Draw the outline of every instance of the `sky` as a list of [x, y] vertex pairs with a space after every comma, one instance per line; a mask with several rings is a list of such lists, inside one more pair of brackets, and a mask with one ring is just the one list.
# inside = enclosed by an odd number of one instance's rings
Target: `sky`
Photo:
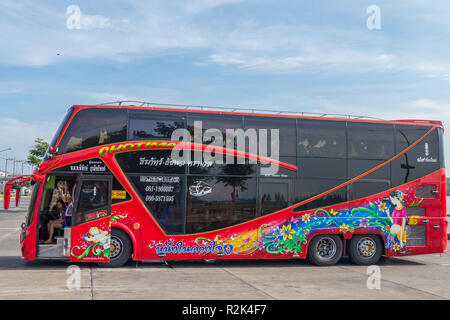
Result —
[[[167, 103], [363, 115], [387, 119], [419, 119], [440, 120], [450, 125], [450, 2], [446, 0], [425, 1], [407, 0], [336, 1], [332, 0], [191, 0], [187, 1], [171, 0], [117, 0], [77, 1], [1, 0], [0, 5], [0, 150], [11, 148], [0, 156], [25, 160], [35, 138], [50, 140], [69, 107], [76, 104], [94, 104], [120, 100], [136, 100]], [[450, 160], [449, 135], [446, 131], [446, 158]], [[0, 158], [0, 170], [4, 169], [5, 161]], [[377, 6], [379, 15], [368, 9]]]

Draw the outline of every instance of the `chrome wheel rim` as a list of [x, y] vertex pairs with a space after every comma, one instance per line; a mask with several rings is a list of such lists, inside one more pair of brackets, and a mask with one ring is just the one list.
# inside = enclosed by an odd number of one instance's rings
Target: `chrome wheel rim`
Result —
[[359, 240], [357, 244], [357, 248], [359, 255], [365, 258], [369, 258], [373, 256], [376, 252], [376, 250], [377, 250], [375, 241], [372, 240], [374, 239], [368, 238], [363, 238]]
[[321, 239], [320, 239], [318, 243], [316, 248], [318, 256], [323, 259], [330, 259], [334, 257], [336, 253], [337, 249], [337, 245], [333, 238], [325, 237]]
[[110, 258], [113, 259], [118, 257], [122, 251], [123, 245], [122, 241], [118, 238], [114, 237], [111, 238], [110, 251]]

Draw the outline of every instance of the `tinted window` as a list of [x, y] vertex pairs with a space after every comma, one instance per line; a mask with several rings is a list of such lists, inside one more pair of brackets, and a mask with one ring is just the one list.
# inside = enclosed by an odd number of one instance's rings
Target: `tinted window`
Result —
[[[441, 168], [439, 158], [440, 154], [438, 133], [435, 129], [425, 138], [409, 151], [392, 162], [392, 182], [394, 186], [397, 186], [423, 177]], [[396, 131], [396, 142], [397, 150], [400, 152], [404, 150], [411, 145], [425, 134], [427, 130], [418, 128], [404, 127], [399, 126]]]
[[33, 185], [32, 189], [32, 193], [30, 201], [28, 207], [28, 209], [26, 217], [26, 225], [29, 226], [33, 220], [35, 207], [37, 198], [41, 184], [38, 182], [37, 182]]
[[160, 139], [170, 139], [172, 134], [174, 130], [184, 127], [184, 123], [181, 121], [153, 120], [155, 119], [130, 119], [129, 139], [132, 140]]
[[341, 158], [345, 158], [347, 149], [346, 142], [346, 122], [311, 120], [303, 119], [298, 121], [298, 156], [307, 157], [320, 157]]
[[171, 156], [171, 150], [146, 150], [144, 151], [137, 151], [121, 153], [115, 155], [116, 160], [123, 171], [127, 173], [163, 173], [161, 174], [170, 173], [185, 173], [186, 165], [183, 161], [174, 161]]
[[83, 181], [80, 189], [79, 198], [76, 207], [76, 213], [73, 217], [74, 221], [71, 225], [76, 225], [101, 218], [105, 217], [109, 214], [107, 206], [108, 206], [109, 194], [108, 185], [107, 181], [86, 180]]
[[289, 183], [285, 182], [275, 179], [265, 179], [260, 182], [259, 191], [259, 198], [261, 211], [261, 215], [269, 214], [283, 209], [289, 206]]
[[122, 202], [131, 200], [131, 196], [129, 194], [125, 189], [122, 184], [118, 181], [116, 177], [113, 178], [112, 191], [112, 204], [114, 204]]
[[184, 216], [184, 201], [185, 193], [184, 189], [185, 183], [185, 177], [181, 176], [147, 175], [149, 176], [131, 176], [130, 179], [136, 187], [138, 192], [153, 216], [164, 230], [170, 234], [183, 232]]
[[[257, 143], [262, 139], [266, 139], [267, 150], [264, 153], [269, 157], [273, 154], [273, 150], [279, 149], [278, 150], [279, 155], [284, 156], [296, 156], [296, 123], [294, 119], [286, 119], [250, 117], [244, 117], [244, 126], [245, 130], [254, 129], [257, 133], [257, 137], [258, 141], [251, 141], [247, 143]], [[278, 128], [278, 140], [274, 134], [272, 137], [272, 130], [274, 130]], [[264, 130], [265, 134], [261, 134], [260, 129]], [[264, 154], [260, 150], [259, 154]]]
[[91, 108], [82, 110], [77, 113], [70, 124], [58, 147], [60, 154], [71, 152], [100, 145], [112, 143], [126, 140], [127, 122], [127, 111], [120, 109]]
[[[226, 164], [226, 155], [216, 155], [221, 158], [222, 163], [208, 159], [202, 158], [202, 152], [191, 151], [191, 157], [192, 163], [188, 166], [189, 174], [206, 175], [228, 175], [237, 176], [235, 175], [244, 176], [255, 176], [257, 172], [258, 166], [257, 164], [250, 163], [249, 159], [240, 158], [239, 161], [243, 160], [245, 163], [238, 163], [238, 158], [236, 157], [232, 158], [232, 164]], [[215, 157], [214, 153], [211, 155]]]
[[390, 188], [390, 181], [364, 181], [358, 180], [360, 181], [350, 184], [349, 193], [350, 201], [359, 199], [367, 197], [387, 190]]
[[[348, 164], [349, 168], [348, 170], [350, 179], [358, 176], [371, 170], [372, 169], [385, 162], [386, 161], [380, 160], [363, 160], [349, 159]], [[387, 164], [373, 172], [363, 177], [366, 179], [386, 179], [390, 180], [391, 175], [390, 168], [391, 164]]]
[[[218, 129], [222, 135], [223, 146], [226, 146], [226, 130], [231, 129], [235, 130], [243, 127], [242, 117], [238, 116], [219, 116], [197, 115], [193, 115], [189, 114], [187, 124], [188, 129], [191, 135], [192, 140], [194, 142], [195, 132], [205, 134], [206, 130], [211, 129]], [[215, 139], [205, 137], [203, 140], [203, 144], [211, 144]], [[196, 121], [197, 127], [194, 126]]]
[[348, 150], [348, 154], [349, 158], [358, 159], [391, 159], [394, 155], [394, 133], [392, 125], [382, 124], [361, 123], [349, 122], [348, 125], [348, 139], [349, 143]]
[[[298, 203], [311, 198], [331, 189], [345, 182], [344, 180], [318, 179], [295, 179], [294, 192], [294, 202]], [[344, 187], [334, 192], [295, 208], [294, 211], [296, 212], [319, 208], [347, 201], [347, 195], [346, 188]]]
[[[269, 170], [270, 165], [266, 163], [261, 162], [260, 167], [258, 171], [260, 176], [269, 177], [278, 177], [283, 178], [292, 177], [296, 177], [297, 175], [298, 168], [297, 167], [297, 171], [287, 168], [286, 168], [281, 165], [277, 167], [273, 165], [272, 169], [277, 169], [276, 170], [273, 174], [271, 169], [269, 173], [266, 172], [268, 171], [263, 171], [264, 168]], [[294, 157], [290, 157], [280, 156], [278, 161], [295, 166], [297, 166], [297, 159]]]
[[108, 205], [108, 182], [104, 181], [97, 181], [93, 180], [91, 181], [83, 181], [81, 186], [79, 199], [78, 206], [78, 210], [85, 211], [94, 210]]
[[238, 224], [255, 218], [256, 212], [256, 178], [236, 177], [189, 176], [187, 186], [186, 233], [196, 233], [223, 228]]
[[55, 146], [56, 143], [62, 132], [62, 131], [70, 118], [73, 112], [73, 108], [70, 108], [66, 114], [63, 120], [60, 124], [57, 130], [50, 143], [50, 146]]
[[298, 158], [298, 176], [302, 177], [315, 178], [328, 178], [343, 179], [347, 178], [347, 159], [317, 158]]

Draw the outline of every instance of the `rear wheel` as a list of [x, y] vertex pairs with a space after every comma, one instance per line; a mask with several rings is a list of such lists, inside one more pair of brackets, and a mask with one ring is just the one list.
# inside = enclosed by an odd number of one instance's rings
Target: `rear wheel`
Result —
[[380, 258], [382, 254], [383, 248], [382, 242], [378, 236], [374, 235], [356, 235], [350, 240], [349, 251], [349, 256], [351, 261], [356, 264], [361, 265], [367, 265], [376, 264]]
[[119, 229], [113, 228], [111, 232], [110, 253], [110, 263], [99, 263], [98, 265], [102, 267], [119, 267], [123, 265], [128, 261], [131, 256], [132, 252], [132, 244], [130, 239], [127, 234], [123, 231]]
[[342, 256], [343, 252], [343, 246], [342, 241], [340, 237], [336, 235], [318, 235], [311, 240], [308, 250], [308, 260], [312, 263], [319, 266], [327, 266], [336, 264]]

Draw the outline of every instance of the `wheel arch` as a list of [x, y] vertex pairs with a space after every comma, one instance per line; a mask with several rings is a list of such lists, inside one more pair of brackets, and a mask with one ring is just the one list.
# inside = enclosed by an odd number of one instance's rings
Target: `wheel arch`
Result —
[[114, 228], [123, 231], [128, 236], [131, 241], [132, 247], [132, 259], [135, 260], [136, 260], [137, 252], [137, 241], [135, 236], [129, 227], [122, 223], [117, 222], [113, 222], [115, 223], [112, 223], [111, 228], [112, 230]]

